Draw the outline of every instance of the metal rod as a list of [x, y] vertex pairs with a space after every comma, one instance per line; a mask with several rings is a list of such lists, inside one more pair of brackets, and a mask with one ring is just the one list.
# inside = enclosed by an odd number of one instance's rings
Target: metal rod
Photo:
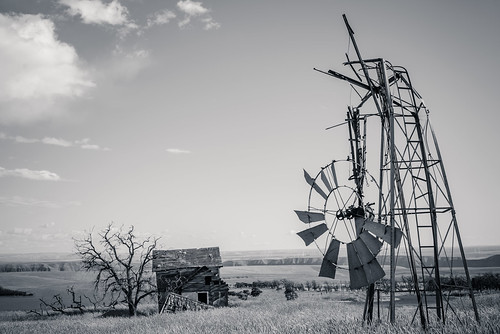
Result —
[[421, 156], [425, 177], [426, 178], [427, 194], [430, 212], [430, 217], [432, 228], [432, 235], [434, 247], [433, 246], [434, 266], [435, 266], [434, 279], [436, 287], [436, 316], [445, 323], [444, 311], [443, 307], [442, 294], [439, 265], [438, 242], [439, 244], [438, 231], [438, 227], [436, 207], [433, 190], [432, 191], [431, 177], [427, 160], [427, 153], [423, 141], [423, 137], [422, 130], [418, 114], [416, 112], [414, 115], [417, 133], [420, 143]]
[[[348, 22], [347, 18], [345, 14], [342, 14], [343, 18], [351, 40], [355, 49], [358, 59], [360, 63], [366, 79], [369, 87], [373, 97], [374, 96], [375, 96], [376, 91], [372, 83], [369, 75], [368, 70], [362, 58], [358, 47], [354, 37], [354, 33]], [[378, 102], [374, 97], [374, 102], [380, 115], [382, 115], [382, 111]]]
[[328, 70], [328, 72], [323, 71], [316, 68], [313, 68], [313, 70], [317, 71], [324, 74], [338, 78], [342, 80], [344, 80], [354, 85], [358, 86], [367, 90], [370, 90], [370, 86], [351, 78], [339, 73], [332, 70]]
[[[457, 221], [456, 214], [454, 209], [452, 209], [452, 218], [455, 231], [464, 269], [466, 276], [469, 293], [472, 303], [476, 321], [480, 322], [480, 319], [474, 294], [472, 286], [471, 281], [470, 275], [460, 234], [458, 227]], [[437, 139], [433, 129], [431, 125], [429, 124], [431, 131], [432, 136], [440, 164], [443, 179], [447, 193], [450, 206], [454, 208], [451, 193], [448, 182]]]
[[361, 77], [359, 75], [350, 61], [349, 57], [347, 53], [345, 53], [346, 59], [347, 59], [347, 63], [344, 63], [344, 65], [348, 64], [360, 82], [362, 82], [363, 81]]
[[[390, 194], [390, 209], [389, 213], [391, 233], [390, 258], [390, 322], [395, 323], [395, 267], [396, 266], [395, 259], [395, 218], [394, 213], [396, 197], [395, 196], [396, 162], [396, 156], [394, 134], [394, 112], [391, 101], [391, 93], [387, 90], [388, 86], [388, 83], [384, 89], [385, 97], [385, 101], [384, 110], [389, 119], [389, 142], [390, 164], [390, 185], [389, 190]], [[383, 58], [378, 66], [383, 76], [385, 82], [387, 77]]]
[[325, 130], [327, 130], [343, 125], [347, 124], [349, 122], [345, 121], [347, 122], [343, 122], [332, 126], [326, 128]]

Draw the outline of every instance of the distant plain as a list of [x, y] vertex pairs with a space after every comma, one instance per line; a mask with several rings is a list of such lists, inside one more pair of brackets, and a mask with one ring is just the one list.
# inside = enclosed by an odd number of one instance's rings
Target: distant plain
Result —
[[[30, 310], [40, 308], [40, 297], [49, 302], [54, 295], [59, 294], [69, 303], [69, 296], [66, 292], [67, 288], [73, 287], [78, 294], [92, 296], [93, 292], [92, 282], [96, 273], [81, 271], [29, 271], [27, 272], [0, 272], [0, 286], [5, 288], [19, 290], [33, 293], [33, 296], [5, 297], [0, 297], [0, 311]], [[288, 280], [299, 283], [310, 282], [314, 280], [318, 283], [326, 282], [340, 284], [348, 284], [348, 270], [338, 270], [336, 280], [318, 277], [319, 265], [305, 265], [277, 265], [225, 266], [221, 268], [221, 278], [231, 286], [238, 282], [252, 283], [258, 281]], [[240, 261], [266, 259], [301, 258], [317, 258], [319, 252], [315, 249], [307, 249], [303, 250], [295, 250], [222, 252], [223, 261]], [[73, 254], [32, 254], [26, 255], [19, 254], [10, 256], [0, 255], [0, 263], [32, 263], [41, 262], [50, 264], [51, 262], [63, 263], [67, 261], [73, 263], [72, 268], [76, 267], [73, 262], [78, 261]], [[500, 247], [474, 248], [470, 247], [467, 251], [469, 259], [486, 257], [500, 253]], [[487, 272], [500, 273], [500, 267], [470, 267], [471, 276]], [[408, 268], [397, 267], [397, 277], [409, 274]], [[459, 270], [456, 274], [462, 274]]]

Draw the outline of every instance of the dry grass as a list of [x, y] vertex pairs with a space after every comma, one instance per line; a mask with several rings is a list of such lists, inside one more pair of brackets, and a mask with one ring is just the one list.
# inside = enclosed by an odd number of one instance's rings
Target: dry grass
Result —
[[[154, 315], [134, 318], [103, 318], [96, 314], [87, 313], [83, 315], [40, 318], [20, 312], [8, 312], [0, 313], [0, 333], [32, 333], [36, 332], [60, 334], [75, 333], [118, 333], [122, 334], [143, 333], [183, 333], [304, 333], [423, 333], [418, 324], [411, 324], [414, 307], [406, 306], [398, 307], [398, 318], [395, 325], [390, 325], [384, 320], [371, 326], [363, 325], [361, 320], [363, 307], [362, 296], [337, 293], [324, 294], [309, 292], [300, 293], [298, 300], [286, 301], [283, 291], [265, 290], [261, 296], [243, 301], [231, 298], [231, 307], [198, 312], [188, 312], [173, 314]], [[471, 317], [468, 302], [458, 299], [455, 305], [463, 324], [451, 319], [446, 325], [433, 324], [427, 333], [500, 333], [500, 294], [477, 296], [482, 320], [478, 325]], [[155, 308], [152, 304], [149, 309]]]

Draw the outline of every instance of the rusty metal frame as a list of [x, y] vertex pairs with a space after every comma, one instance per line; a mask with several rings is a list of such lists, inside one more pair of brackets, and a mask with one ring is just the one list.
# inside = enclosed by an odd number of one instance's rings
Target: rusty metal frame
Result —
[[[415, 313], [420, 315], [420, 321], [424, 329], [433, 318], [444, 323], [449, 315], [454, 312], [448, 298], [444, 298], [441, 267], [453, 273], [454, 261], [447, 259], [447, 249], [458, 247], [464, 272], [467, 280], [467, 286], [461, 288], [468, 291], [472, 304], [475, 318], [479, 322], [479, 316], [460, 234], [454, 206], [441, 154], [436, 137], [429, 120], [429, 113], [419, 93], [414, 89], [409, 75], [405, 68], [396, 66], [381, 58], [363, 59], [355, 39], [352, 29], [344, 14], [343, 18], [358, 60], [343, 63], [353, 70], [357, 80], [331, 70], [327, 71], [315, 70], [344, 81], [366, 91], [360, 98], [359, 104], [349, 108], [347, 122], [349, 124], [351, 145], [354, 137], [359, 136], [359, 118], [366, 120], [368, 114], [359, 114], [360, 109], [371, 100], [374, 104], [381, 128], [380, 155], [380, 171], [378, 183], [380, 189], [378, 215], [379, 222], [387, 222], [391, 227], [395, 236], [394, 228], [401, 228], [405, 233], [405, 242], [407, 249], [404, 255], [410, 266], [411, 274], [417, 295], [417, 307]], [[396, 255], [396, 249], [390, 248], [391, 282], [389, 316], [391, 322], [395, 322], [395, 268], [398, 261], [402, 261], [403, 255]], [[365, 308], [365, 318], [370, 321], [373, 314], [366, 314], [367, 310], [373, 310], [373, 300], [374, 288], [369, 286], [367, 296], [367, 304]], [[353, 155], [353, 169], [362, 162], [362, 157]], [[352, 146], [352, 151], [358, 153], [360, 148]], [[362, 72], [363, 79], [357, 72]]]

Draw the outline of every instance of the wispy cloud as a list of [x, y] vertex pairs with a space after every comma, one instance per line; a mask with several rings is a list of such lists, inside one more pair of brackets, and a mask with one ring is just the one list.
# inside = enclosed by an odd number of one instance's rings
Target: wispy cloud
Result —
[[177, 7], [184, 15], [184, 19], [178, 22], [179, 28], [183, 28], [190, 24], [193, 18], [199, 17], [201, 21], [204, 25], [204, 30], [218, 29], [221, 25], [217, 22], [209, 15], [210, 11], [209, 9], [203, 6], [202, 2], [198, 2], [189, 0], [182, 0], [177, 3]]
[[20, 247], [22, 247], [23, 251], [37, 252], [41, 249], [52, 251], [61, 251], [61, 249], [71, 249], [73, 242], [69, 233], [66, 233], [60, 230], [47, 229], [42, 226], [17, 227], [6, 230], [2, 233], [0, 230], [0, 245], [2, 245], [2, 251], [9, 253], [19, 252]]
[[0, 80], [0, 121], [4, 123], [26, 123], [55, 117], [65, 112], [59, 103], [63, 103], [64, 99], [82, 97], [88, 89], [95, 86], [86, 70], [82, 68], [81, 63], [75, 50], [72, 46], [60, 41], [56, 35], [54, 23], [50, 20], [39, 15], [17, 14], [0, 14], [0, 62], [2, 66], [2, 80]]
[[173, 154], [187, 154], [191, 153], [191, 151], [175, 148], [170, 148], [165, 150], [168, 151], [166, 152]]
[[36, 207], [52, 209], [58, 209], [66, 207], [80, 206], [82, 204], [76, 201], [68, 202], [58, 202], [43, 200], [36, 199], [17, 196], [8, 197], [0, 196], [0, 204], [5, 206], [14, 207]]
[[66, 140], [59, 138], [50, 137], [46, 137], [42, 139], [41, 142], [45, 144], [59, 146], [66, 147], [70, 147], [74, 144]]
[[52, 137], [45, 137], [40, 139], [36, 138], [28, 138], [21, 136], [10, 136], [4, 133], [0, 133], [0, 139], [13, 141], [17, 143], [29, 144], [38, 143], [63, 147], [79, 147], [83, 149], [109, 151], [110, 149], [106, 147], [101, 147], [95, 144], [91, 144], [89, 138], [85, 138], [80, 140], [70, 141], [65, 139]]
[[218, 22], [214, 21], [212, 17], [208, 17], [201, 20], [204, 24], [204, 30], [207, 30], [218, 29], [222, 26]]
[[96, 150], [109, 151], [111, 150], [107, 147], [100, 147], [99, 145], [95, 144], [90, 144], [90, 139], [88, 138], [83, 138], [85, 139], [74, 141], [72, 144], [72, 146], [81, 147], [79, 148], [90, 150]]
[[177, 7], [183, 12], [190, 16], [199, 16], [208, 13], [209, 10], [203, 6], [202, 2], [197, 2], [189, 0], [183, 0], [185, 1], [180, 1], [177, 3]]
[[111, 26], [116, 28], [121, 38], [125, 38], [131, 31], [141, 29], [134, 21], [130, 19], [128, 9], [117, 0], [106, 3], [100, 0], [59, 0], [60, 3], [68, 7], [67, 13], [72, 16], [76, 16], [80, 17], [83, 23], [87, 24], [104, 25]]
[[33, 229], [31, 228], [15, 228], [10, 230], [9, 231], [8, 229], [7, 234], [14, 235], [31, 235], [33, 231]]
[[130, 80], [134, 79], [143, 69], [150, 65], [150, 52], [144, 49], [128, 50], [123, 49], [121, 46], [117, 45], [113, 53], [112, 61], [109, 67], [109, 71], [112, 75], [115, 78]]
[[87, 24], [106, 24], [115, 26], [118, 25], [124, 25], [129, 23], [128, 13], [128, 9], [118, 1], [114, 0], [109, 3], [104, 3], [99, 0], [61, 0], [58, 2], [70, 8], [67, 11], [69, 15], [81, 17], [82, 21]]
[[0, 177], [16, 177], [40, 181], [62, 181], [61, 177], [55, 173], [49, 171], [43, 170], [32, 170], [23, 168], [19, 169], [14, 169], [10, 170], [2, 167], [0, 167]]
[[177, 15], [172, 11], [167, 9], [163, 9], [165, 10], [158, 11], [148, 16], [147, 21], [146, 28], [149, 28], [156, 25], [163, 25], [168, 23], [173, 19], [177, 17]]

